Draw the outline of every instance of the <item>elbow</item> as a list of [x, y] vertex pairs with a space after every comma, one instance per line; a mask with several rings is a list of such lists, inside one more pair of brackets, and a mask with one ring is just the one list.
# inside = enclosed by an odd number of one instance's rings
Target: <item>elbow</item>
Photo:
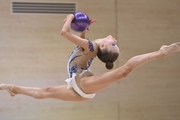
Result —
[[70, 33], [71, 32], [62, 30], [60, 33], [63, 37], [67, 38], [70, 34]]
[[63, 37], [66, 33], [67, 35], [67, 32], [62, 30], [60, 33]]

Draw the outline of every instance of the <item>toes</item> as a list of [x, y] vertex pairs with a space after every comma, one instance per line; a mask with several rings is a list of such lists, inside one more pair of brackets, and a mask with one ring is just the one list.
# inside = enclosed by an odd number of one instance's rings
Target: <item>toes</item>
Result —
[[0, 90], [3, 90], [1, 86], [0, 84]]
[[180, 51], [180, 42], [176, 42], [178, 43], [173, 43], [172, 45], [176, 46], [178, 50], [176, 51]]
[[172, 49], [173, 49], [177, 52], [180, 51], [180, 42], [176, 42], [178, 43], [174, 43], [167, 46], [168, 45], [164, 45], [160, 48], [163, 49], [169, 49], [167, 48]]
[[0, 90], [4, 90], [3, 85], [4, 87], [4, 84], [0, 84]]

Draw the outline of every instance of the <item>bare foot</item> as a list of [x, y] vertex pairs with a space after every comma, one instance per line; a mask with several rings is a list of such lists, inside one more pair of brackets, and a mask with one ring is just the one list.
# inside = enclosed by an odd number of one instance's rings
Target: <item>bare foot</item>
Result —
[[13, 93], [12, 88], [13, 90], [13, 86], [8, 84], [1, 84], [0, 86], [0, 90], [5, 90], [11, 95], [9, 96], [13, 96], [12, 97], [16, 95], [17, 94]]
[[180, 42], [176, 42], [178, 43], [174, 43], [170, 45], [163, 45], [160, 49], [160, 51], [164, 57], [168, 56], [175, 53], [180, 51]]

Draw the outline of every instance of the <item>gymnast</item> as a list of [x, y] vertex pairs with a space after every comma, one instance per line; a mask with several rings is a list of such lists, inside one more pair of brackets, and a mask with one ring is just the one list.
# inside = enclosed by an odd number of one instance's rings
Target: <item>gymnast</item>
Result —
[[[140, 66], [153, 60], [163, 58], [172, 55], [180, 50], [180, 42], [177, 42], [170, 45], [165, 45], [161, 46], [159, 50], [152, 52], [140, 55], [135, 56], [130, 59], [123, 65], [113, 70], [113, 64], [118, 57], [119, 53], [119, 49], [117, 45], [117, 40], [110, 35], [104, 38], [100, 38], [92, 41], [88, 39], [85, 39], [86, 30], [78, 35], [73, 34], [70, 27], [71, 23], [74, 18], [74, 14], [70, 14], [65, 17], [64, 24], [61, 31], [61, 35], [73, 43], [77, 45], [77, 46], [69, 57], [67, 66], [68, 74], [68, 78], [65, 80], [68, 84], [57, 86], [51, 86], [42, 88], [34, 87], [30, 87], [20, 86], [12, 84], [0, 84], [0, 90], [6, 90], [11, 96], [15, 96], [17, 94], [21, 94], [35, 98], [40, 99], [53, 98], [66, 101], [74, 101], [79, 102], [86, 101], [91, 99], [95, 96], [97, 92], [118, 81], [127, 76], [131, 72]], [[93, 60], [96, 56], [104, 63], [107, 69], [112, 69], [107, 72], [101, 74], [95, 75], [90, 71], [90, 66]], [[90, 24], [94, 23], [96, 21], [91, 19]]]

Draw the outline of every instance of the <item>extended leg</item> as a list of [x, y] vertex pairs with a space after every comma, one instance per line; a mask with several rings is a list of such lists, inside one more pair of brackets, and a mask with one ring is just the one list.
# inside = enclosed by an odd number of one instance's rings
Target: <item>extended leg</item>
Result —
[[166, 57], [175, 53], [179, 51], [180, 51], [180, 42], [176, 43], [174, 43], [168, 46], [164, 45], [157, 51], [140, 55], [135, 56], [130, 59], [122, 66], [109, 72], [102, 74], [97, 75], [90, 77], [84, 78], [81, 82], [81, 88], [87, 93], [93, 93], [97, 92], [102, 89], [103, 89], [113, 83], [125, 77], [132, 71], [142, 65], [153, 60], [161, 58]]
[[167, 45], [163, 45], [158, 51], [145, 54], [136, 56], [131, 58], [131, 59], [127, 61], [126, 65], [130, 67], [132, 68], [130, 69], [134, 69], [144, 64], [153, 60], [166, 57], [171, 55], [179, 51], [180, 51], [180, 42], [176, 42], [178, 43], [174, 43], [168, 46]]
[[1, 90], [7, 90], [11, 96], [13, 96], [17, 94], [22, 94], [28, 96], [33, 97], [37, 99], [53, 98], [67, 101], [84, 101], [88, 99], [86, 99], [81, 97], [77, 94], [74, 92], [72, 88], [68, 89], [67, 90], [67, 85], [60, 86], [48, 87], [42, 88], [28, 87], [20, 86], [9, 84], [1, 84], [0, 87]]

